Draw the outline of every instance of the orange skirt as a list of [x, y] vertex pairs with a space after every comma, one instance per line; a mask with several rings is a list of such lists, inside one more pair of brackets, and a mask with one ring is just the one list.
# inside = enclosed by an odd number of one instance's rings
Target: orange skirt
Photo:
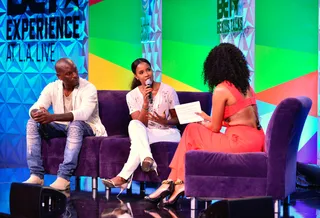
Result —
[[215, 133], [208, 129], [204, 126], [200, 124], [194, 123], [190, 123], [186, 128], [172, 160], [171, 165], [170, 163], [171, 172], [168, 178], [174, 180], [180, 179], [184, 181], [185, 171], [185, 155], [187, 151], [194, 150], [200, 150], [216, 152], [226, 152], [230, 153], [251, 152], [257, 152], [265, 150], [264, 146], [265, 142], [265, 135], [263, 129], [259, 130], [248, 126], [233, 126], [227, 127], [225, 133]]

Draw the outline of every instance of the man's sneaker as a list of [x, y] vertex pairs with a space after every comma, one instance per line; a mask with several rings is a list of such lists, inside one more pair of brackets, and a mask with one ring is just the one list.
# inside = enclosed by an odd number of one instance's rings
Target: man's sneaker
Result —
[[35, 175], [31, 175], [28, 180], [24, 181], [23, 183], [33, 184], [42, 185], [44, 184], [44, 180], [39, 178], [39, 177]]
[[51, 188], [61, 191], [65, 191], [70, 190], [70, 181], [67, 180], [61, 177], [57, 177], [57, 178], [50, 186]]

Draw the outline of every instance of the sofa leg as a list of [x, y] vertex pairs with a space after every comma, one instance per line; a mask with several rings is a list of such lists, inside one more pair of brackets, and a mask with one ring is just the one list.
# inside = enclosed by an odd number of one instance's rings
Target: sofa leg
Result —
[[75, 178], [75, 189], [78, 191], [80, 191], [80, 178], [81, 177], [77, 176]]
[[132, 187], [129, 188], [131, 189], [126, 189], [126, 194], [130, 196], [132, 195]]
[[92, 177], [92, 192], [94, 189], [97, 190], [98, 184], [97, 177]]
[[140, 194], [141, 196], [145, 196], [145, 191], [146, 193], [145, 188], [145, 182], [140, 182]]
[[106, 192], [106, 199], [109, 200], [111, 191], [111, 188], [107, 187], [105, 188]]
[[97, 177], [92, 177], [92, 198], [95, 199], [96, 199], [97, 194], [97, 190], [98, 184]]
[[198, 208], [198, 203], [195, 197], [191, 197], [190, 204], [190, 209], [193, 210], [197, 210]]
[[92, 192], [92, 197], [95, 201], [96, 200], [97, 194], [97, 189], [94, 189]]

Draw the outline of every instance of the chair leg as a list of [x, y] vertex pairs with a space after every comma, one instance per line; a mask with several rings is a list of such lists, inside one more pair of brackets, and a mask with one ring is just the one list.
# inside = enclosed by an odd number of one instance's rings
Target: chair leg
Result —
[[283, 201], [283, 205], [290, 205], [290, 195], [288, 195]]
[[275, 200], [274, 203], [274, 213], [279, 215], [280, 218], [280, 204], [281, 204], [280, 200]]
[[190, 210], [190, 218], [197, 218], [196, 215], [196, 210]]
[[205, 201], [204, 209], [207, 209], [210, 204], [209, 202], [211, 201]]
[[191, 197], [190, 204], [190, 209], [193, 210], [197, 210], [198, 208], [198, 203], [195, 197]]

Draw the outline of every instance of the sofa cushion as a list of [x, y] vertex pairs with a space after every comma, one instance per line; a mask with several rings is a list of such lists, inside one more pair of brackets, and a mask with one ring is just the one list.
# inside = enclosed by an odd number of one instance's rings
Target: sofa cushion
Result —
[[[99, 151], [100, 143], [104, 137], [99, 137], [89, 136], [84, 138], [82, 147], [79, 156], [78, 161], [78, 165], [75, 171], [74, 175], [79, 176], [85, 176], [98, 177], [99, 173]], [[48, 140], [42, 140], [42, 150], [43, 164], [46, 173], [56, 175], [59, 167], [59, 164], [63, 162], [64, 157], [63, 156], [66, 143], [66, 138], [55, 138]]]
[[102, 123], [105, 127], [108, 134], [108, 136], [119, 135], [128, 135], [128, 126], [131, 119], [126, 101], [126, 94], [129, 92], [127, 91], [100, 90], [102, 91], [98, 91], [99, 110], [100, 118]]

